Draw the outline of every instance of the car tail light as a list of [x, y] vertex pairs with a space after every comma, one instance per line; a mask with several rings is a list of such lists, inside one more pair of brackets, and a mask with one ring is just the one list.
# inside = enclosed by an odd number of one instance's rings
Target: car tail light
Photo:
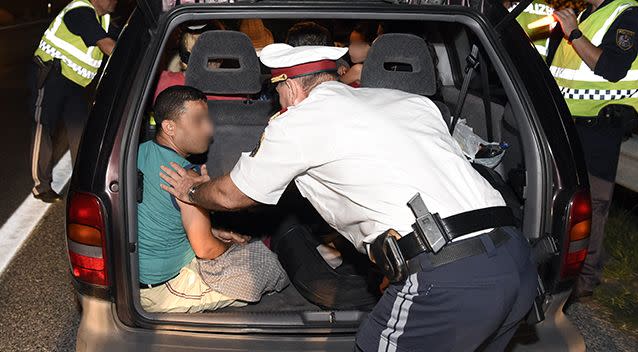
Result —
[[577, 276], [579, 274], [588, 251], [589, 237], [590, 233], [592, 212], [590, 195], [588, 191], [580, 190], [575, 193], [570, 202], [568, 210], [568, 217], [566, 226], [567, 236], [564, 246], [564, 258], [561, 269], [561, 278], [564, 279]]
[[73, 276], [77, 279], [87, 283], [106, 286], [108, 284], [104, 230], [104, 222], [102, 206], [98, 198], [91, 194], [76, 192], [70, 195], [67, 211], [67, 239], [69, 255]]

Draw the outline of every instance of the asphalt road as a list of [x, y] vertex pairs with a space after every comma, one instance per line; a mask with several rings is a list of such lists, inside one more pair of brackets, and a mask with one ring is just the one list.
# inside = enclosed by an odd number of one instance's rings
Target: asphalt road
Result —
[[0, 277], [0, 347], [0, 351], [73, 351], [75, 346], [75, 338], [80, 316], [80, 312], [71, 279], [65, 245], [64, 222], [64, 207], [61, 202], [52, 207]]

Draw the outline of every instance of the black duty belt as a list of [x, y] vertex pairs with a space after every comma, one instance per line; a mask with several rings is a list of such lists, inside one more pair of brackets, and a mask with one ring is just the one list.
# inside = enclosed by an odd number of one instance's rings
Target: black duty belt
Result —
[[[517, 221], [510, 208], [503, 206], [498, 206], [479, 209], [458, 214], [440, 220], [450, 239], [453, 240], [464, 235], [483, 230], [507, 226], [517, 226]], [[413, 231], [396, 241], [406, 261], [424, 252], [430, 252], [430, 250], [421, 237], [416, 235]], [[477, 241], [469, 241], [470, 239], [450, 243], [443, 248], [440, 252], [432, 257], [440, 256], [446, 248], [460, 248], [459, 245], [471, 247], [475, 246], [484, 249], [482, 245], [478, 246], [471, 244]], [[456, 253], [464, 250], [455, 249]], [[470, 252], [476, 251], [472, 249]], [[480, 240], [476, 243], [480, 243]]]
[[[431, 265], [436, 267], [451, 263], [464, 258], [481, 254], [487, 252], [480, 235], [466, 239], [453, 241], [461, 236], [484, 230], [509, 226], [516, 226], [517, 222], [510, 208], [503, 206], [485, 208], [462, 213], [442, 219], [436, 214], [430, 213], [422, 201], [418, 193], [408, 204], [418, 218], [413, 226], [414, 231], [398, 239], [398, 233], [391, 229], [378, 236], [369, 247], [371, 257], [385, 276], [393, 283], [404, 281], [409, 275], [421, 270], [420, 260], [415, 258], [421, 254], [426, 253]], [[488, 234], [494, 245], [499, 246], [510, 237], [502, 231], [493, 231]]]
[[[429, 261], [431, 266], [435, 268], [441, 266], [454, 262], [458, 260], [486, 253], [487, 249], [484, 246], [479, 234], [479, 236], [473, 237], [456, 242], [449, 243], [437, 253], [428, 253], [427, 258]], [[485, 235], [487, 235], [491, 239], [495, 247], [498, 247], [504, 243], [509, 239], [509, 235], [502, 231], [493, 231]], [[407, 261], [408, 273], [413, 274], [421, 270], [421, 268], [419, 260], [412, 258], [413, 260], [406, 259]]]

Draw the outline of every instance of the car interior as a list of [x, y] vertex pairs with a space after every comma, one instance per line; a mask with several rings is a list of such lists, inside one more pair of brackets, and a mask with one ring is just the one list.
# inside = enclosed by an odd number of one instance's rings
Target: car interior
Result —
[[[312, 327], [335, 326], [356, 327], [378, 300], [378, 274], [365, 255], [356, 252], [353, 246], [338, 238], [298, 192], [292, 183], [277, 206], [259, 206], [243, 212], [211, 214], [213, 224], [267, 240], [291, 278], [298, 274], [298, 280], [281, 292], [263, 296], [260, 302], [237, 308], [232, 307], [200, 314], [149, 314], [153, 319], [228, 325], [252, 325]], [[508, 146], [500, 163], [494, 168], [474, 164], [476, 169], [501, 192], [518, 219], [523, 221], [526, 184], [526, 165], [520, 127], [500, 78], [481, 45], [467, 25], [451, 22], [383, 20], [384, 34], [375, 41], [365, 62], [361, 77], [361, 87], [391, 88], [425, 96], [433, 100], [439, 108], [446, 124], [451, 123], [465, 74], [466, 60], [473, 44], [479, 44], [480, 64], [469, 84], [469, 90], [460, 115], [479, 137], [488, 142], [505, 142]], [[215, 124], [215, 136], [206, 155], [192, 156], [193, 162], [206, 164], [211, 178], [229, 173], [243, 152], [250, 152], [256, 145], [271, 116], [279, 110], [277, 96], [269, 82], [268, 70], [261, 64], [250, 38], [238, 30], [238, 20], [223, 19], [227, 30], [214, 30], [203, 32], [193, 47], [185, 73], [185, 83], [217, 98], [208, 101], [210, 117]], [[300, 245], [317, 244], [331, 242], [342, 252], [344, 263], [337, 269], [322, 268], [320, 277], [309, 277], [301, 268], [306, 259], [294, 251]], [[345, 19], [308, 18], [331, 30], [336, 45], [347, 45], [348, 35], [356, 21]], [[176, 52], [175, 40], [179, 36], [174, 32], [165, 34], [163, 55], [157, 58], [156, 79]], [[264, 19], [264, 24], [272, 32], [275, 42], [283, 42], [288, 28], [300, 19]], [[147, 99], [139, 143], [152, 138], [154, 131], [152, 121], [152, 99]], [[222, 60], [221, 66], [215, 70], [208, 67], [211, 60]], [[132, 277], [136, 278], [137, 264], [131, 263]], [[177, 30], [189, 24], [181, 23]], [[313, 247], [309, 251], [318, 255]]]

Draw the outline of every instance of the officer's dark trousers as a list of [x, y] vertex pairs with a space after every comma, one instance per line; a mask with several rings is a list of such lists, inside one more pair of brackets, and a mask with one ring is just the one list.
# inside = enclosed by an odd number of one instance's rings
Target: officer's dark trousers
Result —
[[611, 203], [615, 183], [589, 174], [589, 178], [592, 208], [592, 219], [588, 253], [583, 265], [579, 278], [578, 283], [580, 289], [591, 291], [599, 284], [601, 279], [604, 261], [604, 248], [603, 244], [605, 227], [607, 220]]
[[77, 152], [82, 134], [88, 115], [88, 107], [84, 88], [68, 79], [61, 74], [58, 66], [52, 69], [42, 87], [38, 89], [36, 81], [38, 67], [34, 62], [30, 74], [30, 112], [33, 119], [33, 130], [31, 144], [31, 172], [34, 183], [32, 191], [36, 196], [51, 189], [53, 161], [53, 151], [57, 141], [57, 137], [54, 133], [59, 124], [63, 123], [67, 136], [73, 162], [75, 162]]
[[581, 125], [575, 125], [580, 139], [589, 173], [589, 179], [592, 209], [592, 219], [588, 250], [578, 282], [579, 289], [588, 291], [592, 291], [600, 283], [604, 261], [604, 233], [613, 194], [616, 173], [623, 133], [621, 126], [615, 125], [598, 125], [590, 127]]
[[506, 232], [511, 238], [496, 248], [488, 235], [480, 235], [487, 253], [465, 258], [433, 269], [428, 259], [428, 254], [422, 254], [418, 256], [423, 271], [411, 275], [404, 283], [390, 285], [377, 305], [360, 327], [357, 337], [357, 350], [367, 351], [472, 351], [476, 350], [503, 351], [515, 332], [519, 323], [530, 310], [536, 293], [537, 273], [531, 257], [529, 245], [517, 229], [508, 227], [494, 230]]

